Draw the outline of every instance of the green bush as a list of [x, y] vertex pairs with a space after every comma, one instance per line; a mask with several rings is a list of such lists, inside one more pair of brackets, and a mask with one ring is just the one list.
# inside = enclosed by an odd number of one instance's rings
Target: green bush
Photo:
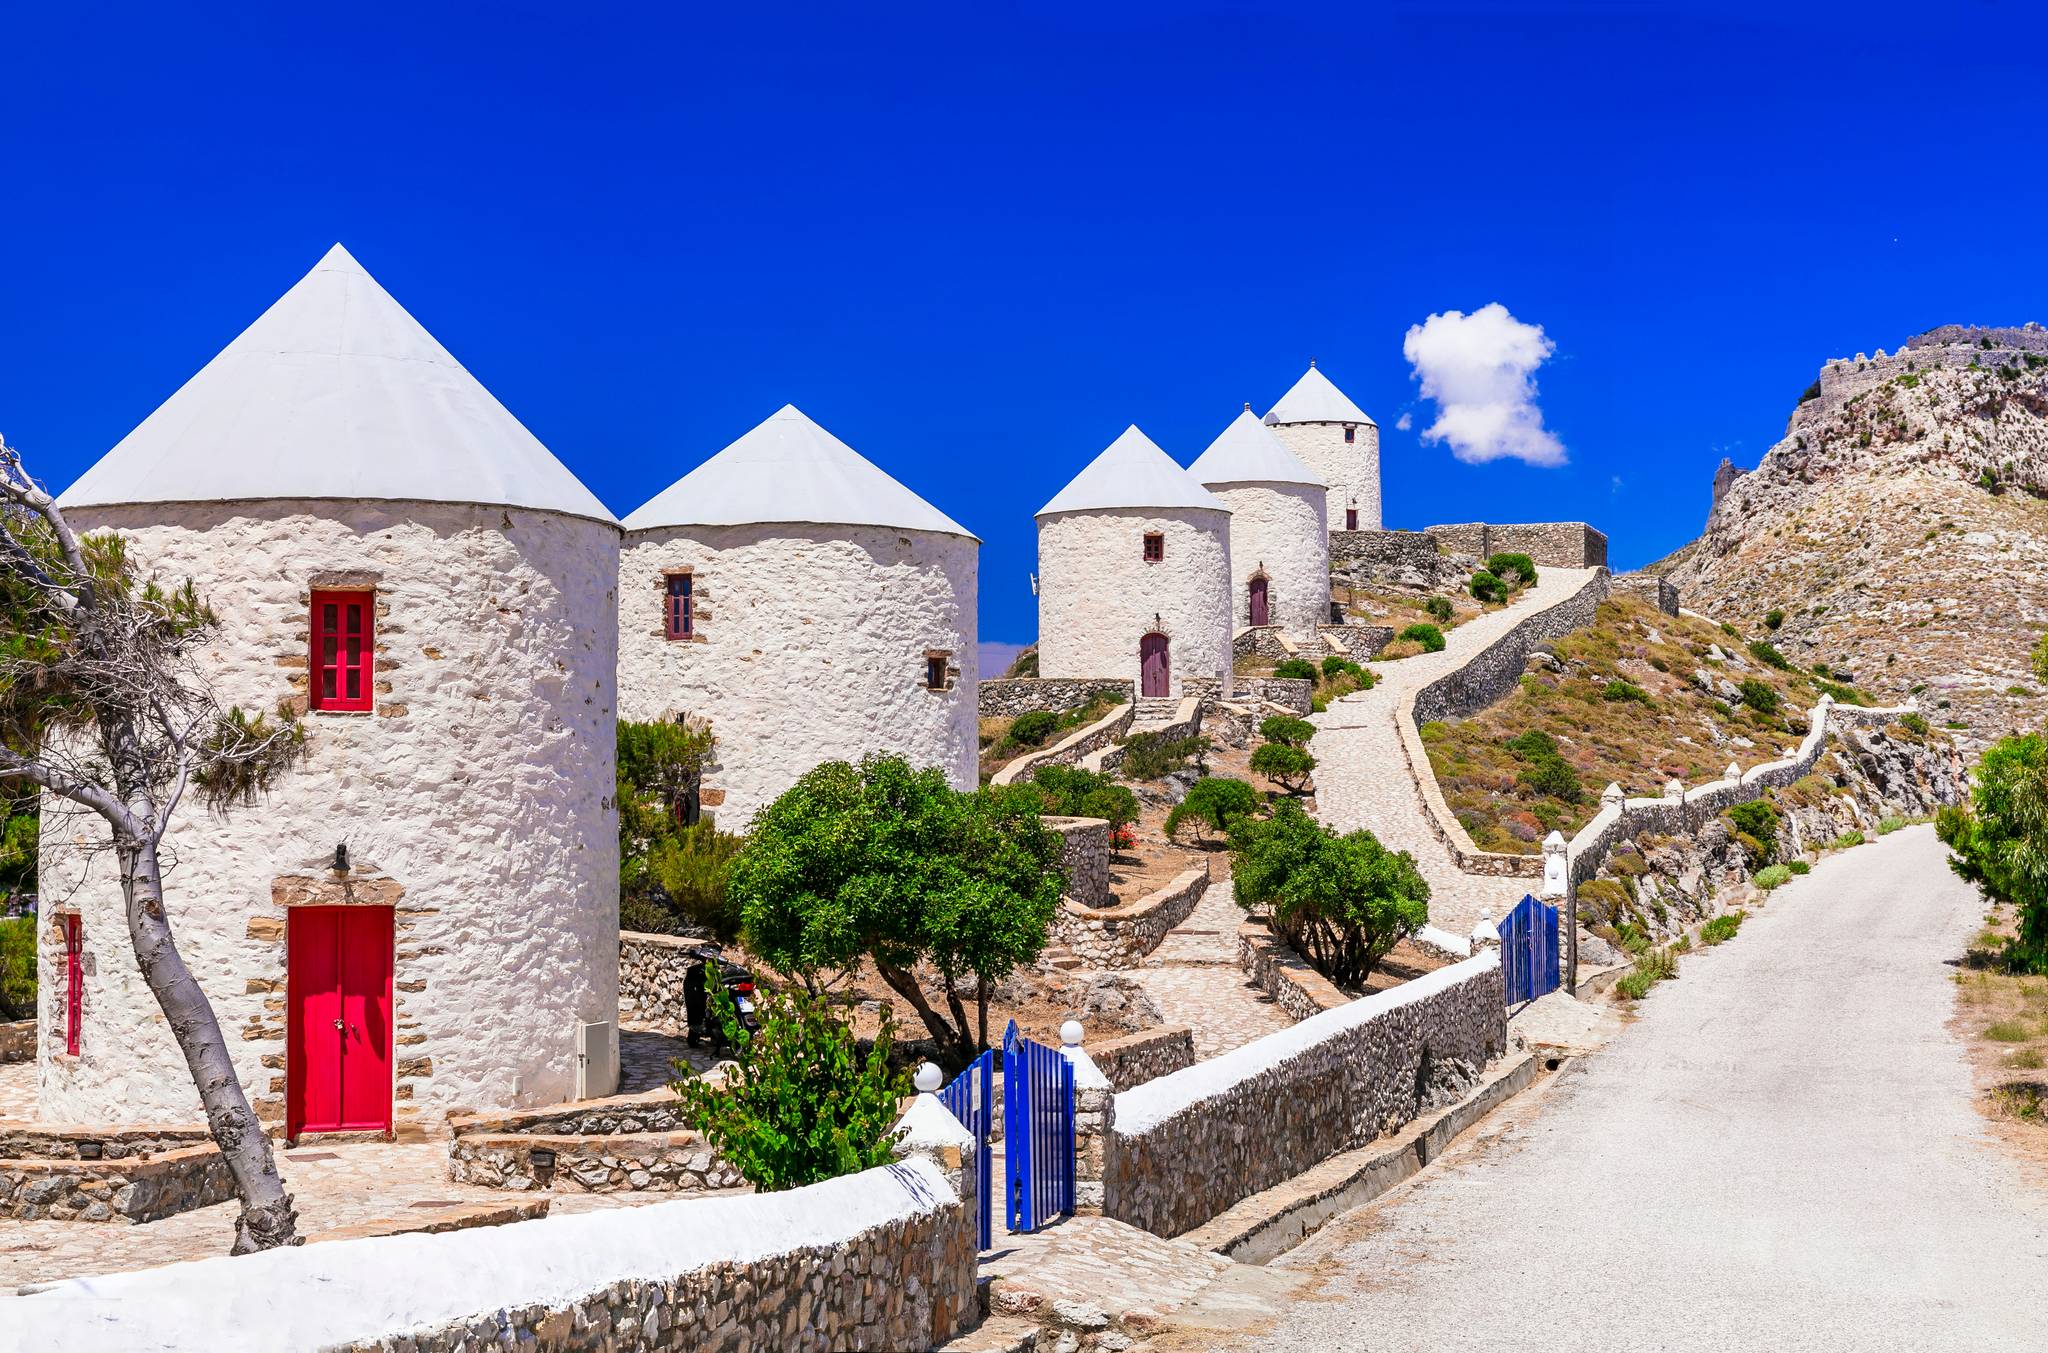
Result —
[[1009, 731], [1009, 738], [1013, 743], [1030, 747], [1040, 747], [1060, 726], [1059, 716], [1051, 711], [1041, 710], [1030, 710], [1016, 717]]
[[1785, 862], [1785, 866], [1794, 876], [1802, 876], [1810, 873], [1812, 866], [1808, 861], [1801, 859], [1796, 859]]
[[37, 999], [37, 954], [35, 932], [36, 917], [31, 916], [0, 919], [0, 1022], [35, 1018]]
[[1767, 641], [1758, 640], [1750, 642], [1747, 646], [1748, 650], [1753, 657], [1771, 667], [1788, 671], [1793, 670], [1792, 665], [1776, 647]]
[[1726, 815], [1737, 831], [1756, 843], [1751, 862], [1753, 867], [1767, 865], [1776, 860], [1781, 819], [1780, 811], [1767, 800], [1759, 799], [1730, 806]]
[[1320, 667], [1321, 672], [1324, 677], [1334, 677], [1357, 665], [1342, 655], [1333, 653], [1325, 656], [1322, 661]]
[[1909, 712], [1900, 716], [1899, 723], [1913, 733], [1920, 736], [1925, 736], [1929, 731], [1929, 724], [1925, 717], [1915, 712]]
[[1429, 887], [1408, 853], [1387, 851], [1368, 831], [1357, 831], [1341, 836], [1310, 819], [1297, 803], [1283, 799], [1270, 818], [1239, 818], [1230, 833], [1236, 901], [1247, 910], [1266, 909], [1276, 931], [1330, 981], [1353, 988], [1363, 984], [1393, 945], [1427, 924]]
[[1701, 935], [1702, 943], [1708, 946], [1718, 945], [1734, 937], [1747, 915], [1745, 911], [1739, 909], [1710, 919], [1702, 928]]
[[1266, 718], [1260, 723], [1258, 731], [1260, 737], [1267, 741], [1298, 747], [1306, 745], [1316, 732], [1315, 726], [1307, 720], [1288, 715], [1274, 715]]
[[1574, 768], [1560, 756], [1552, 755], [1538, 759], [1519, 773], [1517, 782], [1535, 793], [1552, 797], [1568, 803], [1579, 803], [1584, 797], [1583, 787]]
[[1781, 627], [1785, 618], [1785, 612], [1779, 608], [1772, 608], [1766, 612], [1763, 620], [1768, 630], [1775, 631]]
[[1547, 732], [1539, 729], [1530, 729], [1506, 741], [1505, 746], [1518, 758], [1526, 761], [1559, 754], [1559, 749], [1554, 737]]
[[1800, 396], [1798, 403], [1810, 402], [1819, 398], [1821, 391], [1820, 381], [1816, 380]]
[[1440, 624], [1450, 621], [1454, 613], [1454, 605], [1450, 598], [1439, 595], [1431, 595], [1424, 599], [1424, 608], [1433, 619]]
[[1306, 679], [1313, 687], [1319, 680], [1319, 671], [1314, 663], [1305, 658], [1289, 658], [1277, 664], [1273, 672], [1276, 677], [1288, 679]]
[[1633, 701], [1647, 706], [1653, 704], [1652, 698], [1646, 690], [1633, 682], [1622, 678], [1617, 678], [1608, 682], [1602, 692], [1603, 699], [1610, 702]]
[[2002, 957], [2006, 964], [2019, 972], [2048, 973], [2048, 741], [2038, 734], [2014, 734], [1987, 747], [1974, 773], [1969, 805], [1942, 807], [1936, 817], [1937, 836], [1953, 853], [1951, 868], [1992, 902], [2013, 904], [2018, 913], [2018, 934], [2006, 943]]
[[1135, 781], [1153, 781], [1184, 768], [1192, 761], [1200, 762], [1210, 745], [1208, 739], [1198, 736], [1169, 738], [1159, 733], [1141, 733], [1130, 736], [1123, 745], [1125, 752], [1120, 768], [1123, 778]]
[[1790, 881], [1793, 875], [1789, 868], [1782, 864], [1772, 864], [1758, 871], [1754, 877], [1755, 884], [1766, 891], [1774, 889]]
[[1643, 949], [1639, 954], [1631, 971], [1616, 981], [1615, 990], [1627, 1000], [1640, 1000], [1657, 982], [1677, 977], [1676, 953], [1670, 948]]
[[1509, 575], [1513, 575], [1517, 586], [1533, 585], [1537, 580], [1537, 568], [1531, 557], [1525, 553], [1511, 552], [1494, 553], [1486, 562], [1486, 569], [1504, 581], [1509, 581]]
[[1441, 651], [1446, 647], [1443, 633], [1437, 626], [1424, 622], [1416, 622], [1404, 628], [1396, 638], [1402, 640], [1413, 641], [1421, 644], [1426, 651], [1433, 652]]
[[1235, 819], [1258, 812], [1262, 801], [1256, 790], [1245, 781], [1226, 777], [1204, 777], [1193, 785], [1184, 799], [1171, 810], [1165, 822], [1165, 834], [1172, 839], [1183, 823], [1193, 822], [1201, 835], [1227, 832]]
[[730, 994], [716, 985], [711, 992], [712, 1010], [725, 1029], [735, 1062], [719, 1085], [690, 1076], [672, 1082], [685, 1119], [761, 1193], [796, 1188], [890, 1163], [901, 1099], [910, 1091], [907, 1075], [890, 1070], [889, 1055], [895, 1032], [890, 1006], [883, 1005], [879, 1033], [865, 1058], [859, 1052], [852, 1027], [833, 1016], [827, 1000], [794, 988], [782, 994], [757, 986], [755, 998], [759, 1031], [749, 1036], [740, 1024]]
[[1835, 838], [1829, 845], [1831, 849], [1847, 849], [1864, 844], [1866, 839], [1863, 833], [1856, 829], [1851, 829]]
[[1776, 714], [1780, 707], [1780, 695], [1769, 683], [1757, 678], [1746, 678], [1738, 685], [1743, 703], [1760, 714], [1767, 716]]
[[619, 815], [621, 927], [668, 935], [707, 930], [720, 941], [729, 941], [739, 932], [740, 916], [737, 904], [728, 899], [726, 874], [743, 838], [717, 831], [712, 815], [698, 815], [703, 771], [717, 742], [706, 724], [674, 721], [637, 722], [621, 720], [616, 729], [616, 799]]
[[1315, 758], [1302, 748], [1281, 743], [1268, 742], [1255, 749], [1250, 759], [1250, 769], [1279, 783], [1291, 793], [1305, 793], [1309, 776], [1316, 764]]
[[2038, 680], [2048, 685], [2048, 633], [2044, 633], [2031, 651], [2030, 664]]
[[1024, 787], [1039, 796], [1041, 813], [1058, 816], [1101, 818], [1110, 821], [1114, 830], [1135, 822], [1139, 811], [1136, 796], [1128, 787], [1117, 783], [1108, 776], [1071, 765], [1040, 765], [1034, 769], [1032, 780]]
[[1487, 603], [1502, 601], [1506, 597], [1507, 586], [1499, 577], [1489, 570], [1481, 569], [1472, 574], [1467, 587], [1474, 598]]
[[1877, 825], [1877, 833], [1881, 836], [1890, 834], [1909, 825], [1908, 819], [1901, 815], [1893, 814], [1882, 818]]

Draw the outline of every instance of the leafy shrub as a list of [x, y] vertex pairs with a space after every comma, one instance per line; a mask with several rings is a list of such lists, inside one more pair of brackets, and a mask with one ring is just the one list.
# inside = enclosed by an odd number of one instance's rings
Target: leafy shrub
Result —
[[1260, 723], [1258, 731], [1260, 737], [1269, 742], [1281, 743], [1291, 746], [1304, 746], [1315, 734], [1315, 726], [1306, 720], [1288, 715], [1274, 715], [1266, 718]]
[[686, 1120], [762, 1193], [795, 1188], [890, 1163], [900, 1100], [909, 1090], [907, 1075], [890, 1070], [889, 1055], [895, 1032], [889, 1006], [883, 1005], [880, 1030], [868, 1055], [860, 1056], [852, 1027], [834, 1017], [826, 1000], [794, 988], [783, 994], [757, 987], [755, 998], [759, 1031], [749, 1036], [739, 1022], [730, 994], [717, 985], [711, 990], [712, 1011], [725, 1030], [735, 1062], [720, 1085], [690, 1077], [672, 1082]]
[[1113, 830], [1135, 822], [1138, 816], [1138, 803], [1134, 793], [1108, 776], [1073, 765], [1041, 765], [1034, 768], [1033, 777], [1024, 788], [1038, 795], [1041, 813], [1059, 816], [1100, 818], [1110, 822]]
[[1425, 622], [1416, 622], [1403, 629], [1396, 638], [1420, 643], [1425, 651], [1432, 652], [1442, 651], [1445, 647], [1445, 639], [1443, 633], [1436, 625]]
[[1890, 834], [1908, 825], [1908, 819], [1901, 815], [1893, 814], [1882, 818], [1877, 825], [1877, 833], [1881, 836]]
[[1320, 674], [1315, 664], [1307, 659], [1301, 658], [1289, 658], [1277, 664], [1273, 672], [1276, 677], [1288, 679], [1305, 679], [1313, 686], [1318, 682]]
[[1511, 552], [1502, 552], [1493, 554], [1486, 562], [1486, 569], [1504, 581], [1509, 581], [1512, 574], [1517, 586], [1533, 585], [1537, 580], [1537, 568], [1531, 557], [1525, 553]]
[[699, 816], [702, 775], [716, 742], [707, 724], [675, 721], [638, 722], [621, 720], [616, 729], [615, 798], [619, 813], [621, 925], [626, 928], [671, 935], [704, 929], [723, 942], [739, 933], [740, 911], [727, 895], [727, 872], [743, 838], [717, 831], [711, 815]]
[[1329, 654], [1324, 657], [1321, 663], [1321, 672], [1324, 677], [1334, 677], [1344, 673], [1347, 669], [1355, 668], [1356, 664], [1340, 654]]
[[1245, 781], [1227, 777], [1204, 777], [1193, 785], [1184, 799], [1171, 810], [1165, 822], [1165, 834], [1172, 839], [1184, 822], [1196, 823], [1199, 835], [1227, 832], [1235, 818], [1257, 813], [1262, 801], [1256, 790]]
[[1702, 944], [1714, 946], [1733, 938], [1748, 913], [1739, 909], [1710, 919], [1702, 928], [1701, 935]]
[[1646, 690], [1633, 682], [1623, 678], [1617, 678], [1608, 682], [1602, 691], [1603, 699], [1610, 702], [1631, 701], [1647, 705], [1653, 704], [1652, 698]]
[[0, 919], [0, 1022], [33, 1018], [36, 1014], [37, 992], [37, 954], [35, 932], [36, 917], [30, 916]]
[[1448, 622], [1454, 614], [1454, 605], [1450, 598], [1439, 595], [1431, 595], [1424, 600], [1424, 608], [1433, 619], [1440, 624]]
[[1268, 742], [1255, 749], [1250, 759], [1250, 769], [1276, 781], [1293, 794], [1306, 791], [1308, 777], [1316, 765], [1315, 757], [1302, 748], [1281, 743]]
[[1763, 620], [1768, 630], [1775, 631], [1781, 627], [1785, 618], [1785, 612], [1779, 608], [1772, 608], [1766, 612]]
[[1771, 667], [1788, 671], [1793, 670], [1793, 666], [1776, 647], [1767, 641], [1758, 640], [1749, 642], [1747, 649], [1753, 657]]
[[1060, 726], [1058, 714], [1044, 710], [1030, 710], [1016, 717], [1009, 731], [1010, 740], [1021, 745], [1033, 747], [1041, 746]]
[[1676, 954], [1669, 947], [1642, 950], [1638, 955], [1633, 968], [1616, 982], [1615, 990], [1627, 1000], [1641, 1000], [1657, 982], [1677, 976]]
[[1831, 849], [1847, 849], [1864, 844], [1866, 839], [1863, 833], [1856, 829], [1851, 829], [1837, 837], [1829, 843]]
[[1789, 868], [1782, 864], [1772, 864], [1758, 871], [1754, 877], [1755, 884], [1766, 891], [1774, 889], [1790, 881], [1793, 875]]
[[1732, 805], [1725, 814], [1738, 831], [1757, 843], [1757, 847], [1752, 853], [1752, 866], [1768, 865], [1776, 858], [1781, 819], [1780, 811], [1767, 800], [1760, 799]]
[[1240, 818], [1230, 832], [1235, 895], [1241, 907], [1269, 910], [1274, 928], [1322, 974], [1340, 986], [1361, 986], [1394, 945], [1427, 923], [1429, 888], [1410, 855], [1386, 850], [1371, 833], [1360, 830], [1341, 836], [1310, 819], [1297, 803], [1282, 800], [1270, 818]]
[[1540, 729], [1530, 729], [1506, 741], [1506, 747], [1520, 759], [1531, 760], [1546, 756], [1559, 755], [1559, 749], [1554, 736]]
[[1915, 712], [1909, 712], [1900, 716], [1898, 722], [1903, 726], [1916, 735], [1925, 736], [1929, 730], [1929, 725], [1925, 717]]
[[1153, 781], [1186, 767], [1190, 761], [1199, 761], [1209, 748], [1209, 741], [1199, 736], [1170, 738], [1158, 733], [1141, 733], [1129, 737], [1124, 744], [1125, 753], [1120, 770], [1126, 780]]
[[1760, 714], [1767, 716], [1776, 714], [1780, 707], [1780, 695], [1769, 683], [1757, 678], [1746, 678], [1738, 685], [1743, 703]]
[[1488, 603], [1501, 601], [1506, 597], [1507, 587], [1503, 580], [1489, 570], [1481, 569], [1472, 574], [1467, 587], [1475, 599]]
[[1518, 774], [1518, 783], [1535, 793], [1559, 799], [1568, 803], [1578, 803], [1584, 798], [1584, 789], [1574, 768], [1560, 756], [1553, 755], [1538, 760]]

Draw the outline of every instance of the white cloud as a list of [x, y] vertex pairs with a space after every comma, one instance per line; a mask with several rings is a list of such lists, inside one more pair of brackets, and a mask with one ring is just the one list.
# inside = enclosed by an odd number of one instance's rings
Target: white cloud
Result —
[[1555, 352], [1555, 344], [1545, 336], [1541, 326], [1522, 323], [1497, 301], [1468, 314], [1454, 310], [1432, 315], [1407, 331], [1402, 349], [1425, 396], [1437, 402], [1436, 420], [1420, 434], [1424, 442], [1447, 442], [1456, 458], [1472, 464], [1513, 457], [1535, 466], [1554, 467], [1567, 463], [1566, 449], [1556, 435], [1546, 428], [1536, 401], [1535, 370]]
[[1403, 412], [1397, 420], [1395, 425], [1398, 430], [1407, 431], [1411, 429], [1413, 425], [1412, 413]]

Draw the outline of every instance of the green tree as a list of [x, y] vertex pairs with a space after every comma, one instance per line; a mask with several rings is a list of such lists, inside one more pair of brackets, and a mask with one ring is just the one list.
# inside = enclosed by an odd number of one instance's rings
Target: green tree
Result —
[[727, 942], [738, 933], [740, 917], [725, 888], [730, 860], [744, 842], [742, 837], [717, 831], [713, 816], [699, 814], [703, 774], [716, 744], [709, 726], [697, 721], [620, 722], [617, 726], [616, 801], [619, 813], [621, 926], [626, 929], [672, 934], [702, 929]]
[[[1041, 953], [1064, 888], [1060, 837], [1040, 822], [1042, 800], [1029, 788], [955, 792], [938, 769], [914, 769], [900, 757], [870, 757], [858, 766], [829, 762], [811, 771], [758, 815], [745, 847], [733, 859], [727, 887], [742, 916], [748, 949], [813, 991], [865, 961], [916, 1011], [949, 1065], [964, 1065], [986, 1041], [989, 985]], [[945, 1011], [936, 1008], [914, 975], [920, 961], [937, 973]], [[978, 1018], [970, 1022], [960, 994], [972, 977]]]
[[796, 987], [782, 993], [756, 988], [758, 1031], [749, 1035], [740, 1024], [730, 994], [718, 986], [711, 991], [713, 1016], [722, 1022], [734, 1057], [721, 1082], [682, 1074], [672, 1083], [686, 1120], [761, 1193], [795, 1188], [890, 1163], [900, 1102], [909, 1089], [905, 1074], [890, 1070], [889, 1057], [896, 1029], [886, 1008], [872, 1049], [862, 1057], [851, 1027], [833, 1016], [828, 1001]]
[[1316, 733], [1315, 726], [1307, 720], [1289, 715], [1271, 715], [1262, 720], [1258, 730], [1260, 737], [1267, 741], [1296, 747], [1305, 746]]
[[1970, 806], [1943, 807], [1937, 814], [1937, 834], [1952, 851], [1951, 866], [1960, 877], [1975, 884], [1987, 898], [2016, 907], [2020, 931], [2006, 946], [2006, 960], [2021, 972], [2048, 973], [2048, 744], [2039, 733], [2005, 737], [1986, 750], [1974, 774]]
[[6, 782], [0, 779], [0, 901], [15, 895], [32, 893], [36, 890], [39, 840], [39, 821], [37, 797], [32, 791], [10, 796], [6, 791]]
[[1255, 749], [1249, 761], [1250, 769], [1277, 782], [1290, 793], [1299, 794], [1306, 792], [1311, 774], [1317, 764], [1313, 755], [1304, 749], [1284, 743], [1268, 742]]
[[1165, 835], [1173, 838], [1182, 824], [1189, 822], [1197, 824], [1198, 833], [1206, 837], [1209, 832], [1226, 833], [1235, 818], [1256, 813], [1261, 805], [1261, 797], [1248, 782], [1228, 777], [1205, 777], [1196, 781], [1182, 801], [1171, 810], [1164, 824]]
[[1292, 801], [1281, 801], [1270, 818], [1239, 818], [1230, 832], [1236, 900], [1248, 910], [1266, 908], [1277, 931], [1332, 982], [1351, 987], [1361, 986], [1392, 947], [1427, 923], [1429, 888], [1408, 852], [1388, 852], [1371, 833], [1361, 830], [1341, 836], [1317, 823]]

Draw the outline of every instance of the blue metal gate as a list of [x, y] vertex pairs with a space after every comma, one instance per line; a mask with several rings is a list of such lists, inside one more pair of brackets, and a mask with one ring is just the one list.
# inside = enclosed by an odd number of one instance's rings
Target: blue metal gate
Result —
[[1056, 1050], [1021, 1037], [1013, 1020], [1004, 1034], [1003, 1052], [1005, 1145], [1009, 1231], [1031, 1232], [1074, 1210], [1075, 1184], [1074, 1086], [1072, 1064]]
[[1527, 895], [1511, 910], [1501, 924], [1501, 960], [1505, 978], [1506, 1002], [1512, 1005], [1535, 999], [1560, 986], [1559, 923], [1558, 909]]
[[990, 1212], [992, 1192], [990, 1139], [993, 1120], [993, 1073], [996, 1054], [993, 1049], [984, 1052], [940, 1093], [940, 1100], [953, 1115], [976, 1139], [981, 1200], [979, 1224], [979, 1246], [984, 1250], [991, 1248], [991, 1227]]

